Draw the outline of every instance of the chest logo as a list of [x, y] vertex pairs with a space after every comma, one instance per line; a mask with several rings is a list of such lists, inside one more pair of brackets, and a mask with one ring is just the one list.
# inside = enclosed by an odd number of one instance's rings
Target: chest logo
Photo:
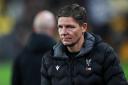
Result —
[[90, 59], [86, 59], [86, 71], [91, 71], [92, 70], [91, 63], [92, 60]]
[[59, 65], [56, 65], [56, 70], [58, 71], [60, 67]]

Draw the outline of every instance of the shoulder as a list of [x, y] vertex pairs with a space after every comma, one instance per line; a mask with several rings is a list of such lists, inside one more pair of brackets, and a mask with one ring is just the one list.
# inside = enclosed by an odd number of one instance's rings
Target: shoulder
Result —
[[111, 47], [113, 46], [111, 46], [107, 43], [103, 42], [100, 43], [95, 45], [95, 50], [99, 52], [105, 53], [108, 52], [113, 51], [115, 50]]
[[96, 47], [98, 51], [103, 53], [104, 55], [104, 57], [106, 57], [113, 54], [117, 54], [116, 53], [112, 47], [113, 46], [111, 46], [108, 44], [104, 42], [102, 44], [101, 42], [98, 46], [97, 44], [97, 47]]
[[[100, 63], [103, 64], [105, 60], [106, 61], [106, 60], [112, 60], [112, 58], [114, 58], [117, 56], [114, 50], [110, 45], [104, 42], [102, 42], [96, 45], [95, 45], [95, 47], [94, 47], [94, 56], [96, 56], [96, 58], [95, 59]], [[112, 55], [113, 55], [113, 56]], [[112, 56], [112, 57], [111, 56]]]
[[14, 59], [13, 62], [15, 64], [23, 64], [28, 61], [25, 60], [28, 60], [29, 62], [29, 60], [33, 55], [33, 54], [29, 52], [25, 47]]
[[52, 48], [51, 50], [46, 52], [43, 56], [42, 59], [42, 63], [47, 64], [51, 62], [52, 62], [53, 50]]
[[51, 58], [49, 57], [53, 56], [53, 48], [51, 49], [45, 53], [44, 53], [43, 57], [44, 59], [47, 58]]

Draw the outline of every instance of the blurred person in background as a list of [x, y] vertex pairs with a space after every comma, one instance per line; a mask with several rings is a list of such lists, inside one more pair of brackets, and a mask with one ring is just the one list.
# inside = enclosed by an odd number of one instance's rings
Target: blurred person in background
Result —
[[62, 7], [58, 13], [58, 30], [59, 36], [61, 41], [56, 44], [51, 50], [44, 55], [41, 68], [41, 85], [128, 85], [126, 80], [124, 76], [124, 73], [121, 67], [117, 56], [113, 48], [103, 41], [99, 36], [92, 33], [87, 32], [87, 16], [85, 8], [77, 4], [72, 4], [74, 5], [69, 5]]
[[[44, 10], [48, 10], [53, 12], [54, 13], [62, 6], [68, 4], [74, 3], [78, 3], [82, 5], [83, 4], [84, 6], [84, 0], [52, 0], [53, 1], [49, 0], [18, 0], [0, 0], [0, 10], [2, 5], [3, 7], [3, 11], [6, 9], [8, 11], [4, 12], [8, 16], [9, 16], [10, 19], [9, 20], [6, 18], [2, 16], [2, 20], [0, 19], [0, 50], [0, 60], [1, 58], [3, 62], [4, 57], [6, 59], [13, 59], [22, 51], [26, 44], [27, 39], [28, 41], [28, 36], [30, 36], [30, 32], [32, 29], [33, 19], [38, 12]], [[1, 36], [4, 30], [8, 31], [9, 33], [7, 34], [6, 32], [6, 36]], [[1, 25], [3, 22], [4, 27], [8, 27], [7, 29], [3, 28], [1, 28], [2, 25]], [[6, 6], [3, 6], [2, 4], [2, 2], [5, 2]], [[1, 15], [1, 11], [0, 13]]]
[[13, 69], [12, 73], [12, 85], [40, 85], [41, 80], [41, 76], [40, 72], [42, 56], [46, 51], [50, 50], [55, 43], [54, 37], [56, 24], [55, 17], [53, 13], [49, 11], [45, 10], [46, 11], [41, 11], [41, 12], [37, 14], [34, 20], [33, 27], [33, 31], [26, 46], [19, 56], [18, 55], [14, 61]]

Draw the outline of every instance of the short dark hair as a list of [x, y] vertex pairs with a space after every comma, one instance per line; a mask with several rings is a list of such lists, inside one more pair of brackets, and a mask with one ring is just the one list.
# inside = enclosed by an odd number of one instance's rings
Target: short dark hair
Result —
[[73, 4], [71, 5], [67, 5], [62, 8], [58, 11], [58, 15], [57, 18], [62, 17], [73, 17], [80, 25], [86, 22], [87, 22], [87, 16], [85, 8], [77, 4]]

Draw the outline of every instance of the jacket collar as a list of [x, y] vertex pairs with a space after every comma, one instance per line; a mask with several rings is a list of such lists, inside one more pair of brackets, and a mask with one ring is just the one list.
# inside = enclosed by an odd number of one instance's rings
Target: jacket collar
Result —
[[[87, 32], [86, 34], [85, 32], [85, 41], [82, 48], [81, 47], [80, 53], [76, 56], [74, 57], [78, 57], [86, 54], [92, 50], [95, 42], [95, 37], [91, 34]], [[65, 46], [60, 42], [56, 44], [53, 48], [54, 52], [54, 56], [52, 57], [57, 58], [68, 58], [68, 57], [65, 52], [64, 49], [65, 51]]]

